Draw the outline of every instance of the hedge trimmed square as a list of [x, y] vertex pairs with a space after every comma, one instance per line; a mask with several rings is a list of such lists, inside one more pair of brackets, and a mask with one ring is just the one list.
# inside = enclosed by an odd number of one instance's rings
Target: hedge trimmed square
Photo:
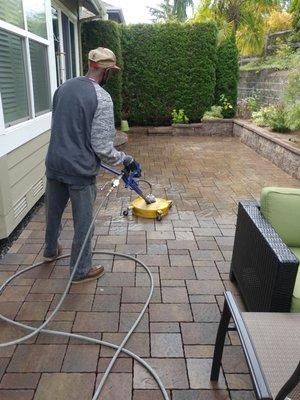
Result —
[[142, 24], [123, 27], [122, 32], [122, 44], [124, 64], [123, 83], [123, 103], [130, 111], [129, 122], [134, 125], [167, 125], [171, 123], [171, 113], [174, 108], [183, 108], [191, 123], [200, 121], [205, 111], [213, 104], [216, 79], [215, 67], [216, 63], [217, 39], [217, 31], [215, 25], [210, 23], [204, 24], [172, 24]]
[[238, 66], [238, 55], [234, 38], [230, 36], [217, 47], [217, 29], [214, 23], [190, 24], [171, 23], [157, 24], [119, 25], [111, 21], [93, 21], [82, 24], [82, 39], [84, 64], [87, 68], [87, 57], [88, 51], [99, 46], [107, 47], [115, 52], [118, 64], [123, 67], [123, 71], [114, 75], [105, 87], [112, 96], [114, 102], [116, 125], [119, 127], [123, 109], [123, 119], [128, 119], [131, 125], [170, 125], [172, 109], [183, 109], [190, 122], [200, 122], [204, 114], [214, 103], [218, 104], [221, 93], [232, 103], [233, 108], [226, 113], [225, 117], [231, 117], [235, 111], [237, 92]]

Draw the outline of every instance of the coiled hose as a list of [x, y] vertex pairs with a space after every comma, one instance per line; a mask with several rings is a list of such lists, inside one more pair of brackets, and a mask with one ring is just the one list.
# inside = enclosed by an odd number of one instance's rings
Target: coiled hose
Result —
[[[117, 359], [121, 352], [125, 353], [134, 359], [147, 369], [157, 383], [162, 393], [165, 400], [169, 400], [168, 394], [161, 380], [152, 367], [136, 354], [126, 349], [125, 346], [140, 322], [148, 307], [154, 291], [154, 284], [153, 277], [150, 270], [143, 262], [138, 259], [126, 254], [106, 251], [93, 251], [92, 254], [106, 254], [120, 257], [135, 261], [139, 265], [144, 268], [148, 275], [150, 280], [150, 289], [149, 294], [143, 308], [129, 331], [119, 346], [114, 344], [93, 338], [83, 335], [46, 329], [46, 327], [59, 310], [68, 293], [88, 239], [96, 219], [100, 211], [110, 196], [114, 189], [118, 187], [122, 176], [112, 181], [111, 187], [97, 208], [90, 226], [87, 232], [77, 259], [65, 289], [57, 305], [43, 323], [38, 327], [33, 327], [11, 319], [1, 314], [0, 319], [6, 322], [30, 331], [27, 335], [11, 341], [0, 343], [0, 348], [14, 345], [22, 343], [42, 332], [47, 334], [63, 336], [79, 339], [89, 342], [115, 349], [116, 351], [107, 368], [102, 378], [93, 395], [92, 400], [97, 400], [99, 397], [107, 379]], [[8, 278], [0, 287], [0, 295], [8, 284], [16, 278], [24, 273], [37, 267], [43, 264], [43, 261], [25, 268]], [[58, 256], [56, 260], [67, 258], [70, 254]], [[100, 189], [102, 192], [109, 182]]]

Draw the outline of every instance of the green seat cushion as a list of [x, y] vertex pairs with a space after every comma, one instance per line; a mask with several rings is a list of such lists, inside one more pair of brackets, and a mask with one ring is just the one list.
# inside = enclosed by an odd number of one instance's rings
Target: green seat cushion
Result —
[[[300, 312], [300, 267], [299, 265], [295, 284], [294, 289], [292, 301], [291, 310], [293, 312]], [[300, 261], [300, 247], [296, 248], [297, 247], [290, 247], [290, 249]]]
[[279, 235], [285, 244], [289, 247], [300, 247], [300, 189], [288, 188], [266, 187], [261, 191], [261, 212]]

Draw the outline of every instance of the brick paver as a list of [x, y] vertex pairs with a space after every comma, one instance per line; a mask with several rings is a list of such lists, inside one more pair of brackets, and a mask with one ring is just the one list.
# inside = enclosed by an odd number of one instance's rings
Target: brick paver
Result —
[[[122, 187], [98, 217], [95, 228], [94, 250], [121, 251], [138, 257], [148, 265], [154, 276], [155, 290], [150, 307], [137, 330], [128, 343], [127, 348], [146, 358], [159, 374], [173, 400], [254, 400], [249, 373], [240, 344], [235, 334], [231, 333], [227, 339], [221, 378], [218, 385], [210, 385], [209, 375], [214, 345], [222, 304], [222, 293], [226, 287], [239, 294], [228, 278], [235, 226], [238, 200], [257, 198], [263, 186], [300, 186], [298, 182], [234, 138], [159, 137], [136, 134], [131, 136], [126, 150], [140, 161], [147, 177], [154, 185], [155, 195], [173, 199], [174, 205], [168, 216], [161, 222], [122, 216], [122, 209], [134, 195]], [[73, 400], [89, 400], [113, 353], [111, 349], [85, 343], [77, 340], [40, 334], [27, 343], [11, 348], [0, 349], [0, 398], [4, 400], [55, 400], [67, 398]], [[132, 261], [108, 255], [95, 255], [94, 264], [103, 264], [107, 273], [100, 281], [72, 287], [60, 311], [49, 326], [54, 329], [82, 333], [118, 344], [124, 337], [142, 307], [148, 293], [149, 277]], [[57, 303], [64, 289], [68, 275], [68, 260], [64, 259], [28, 272], [13, 282], [0, 297], [0, 313], [34, 325], [40, 324]], [[162, 400], [163, 398], [154, 381], [139, 364], [122, 354], [114, 368], [101, 398], [107, 400]], [[45, 225], [43, 208], [41, 208], [0, 263], [0, 282], [16, 271], [41, 259]], [[69, 206], [64, 213], [61, 242], [66, 252], [70, 250], [73, 233], [71, 210]], [[25, 331], [0, 322], [0, 340], [5, 341], [20, 337]]]

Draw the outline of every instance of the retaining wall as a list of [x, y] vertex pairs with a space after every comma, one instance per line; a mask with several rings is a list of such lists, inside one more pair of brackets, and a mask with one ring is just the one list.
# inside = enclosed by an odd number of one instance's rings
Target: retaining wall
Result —
[[233, 135], [239, 137], [241, 141], [272, 162], [290, 175], [300, 180], [300, 150], [275, 137], [265, 129], [258, 127], [252, 123], [241, 120], [235, 120], [233, 130]]
[[272, 104], [280, 99], [288, 82], [288, 78], [290, 71], [284, 70], [279, 71], [274, 69], [263, 69], [265, 70], [257, 71], [252, 70], [250, 71], [240, 71], [240, 77], [238, 85], [238, 96], [239, 100], [240, 100], [253, 95], [254, 94], [258, 94], [261, 104], [264, 105]]

